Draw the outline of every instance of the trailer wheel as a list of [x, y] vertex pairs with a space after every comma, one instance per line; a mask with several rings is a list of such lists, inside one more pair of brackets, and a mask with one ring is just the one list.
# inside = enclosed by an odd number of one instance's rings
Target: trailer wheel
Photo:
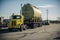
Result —
[[43, 25], [40, 23], [39, 22], [38, 27], [41, 27]]
[[33, 28], [37, 28], [38, 24], [36, 23], [32, 25], [35, 27]]
[[40, 27], [42, 27], [42, 23], [41, 21]]
[[40, 27], [40, 23], [38, 23], [38, 27]]

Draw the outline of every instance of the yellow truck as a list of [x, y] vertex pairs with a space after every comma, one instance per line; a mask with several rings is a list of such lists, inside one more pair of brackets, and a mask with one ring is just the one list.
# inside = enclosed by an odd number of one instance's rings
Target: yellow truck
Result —
[[24, 28], [25, 30], [24, 21], [24, 16], [22, 15], [12, 15], [10, 18], [9, 24], [8, 25], [9, 31], [12, 31], [14, 29], [19, 29], [21, 32]]
[[23, 29], [30, 28], [34, 28], [42, 26], [42, 22], [41, 11], [38, 10], [38, 8], [30, 4], [24, 4], [24, 5], [21, 10], [22, 12], [22, 14], [20, 15], [12, 15], [10, 19], [9, 25], [8, 29], [9, 27], [9, 30], [15, 29], [19, 29], [21, 32]]

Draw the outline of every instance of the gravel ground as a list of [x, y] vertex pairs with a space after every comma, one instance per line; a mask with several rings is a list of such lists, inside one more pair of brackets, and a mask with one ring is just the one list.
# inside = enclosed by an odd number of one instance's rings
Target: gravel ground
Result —
[[19, 32], [13, 32], [1, 33], [0, 36], [0, 40], [60, 40], [60, 24], [51, 24], [49, 25], [44, 25], [44, 26], [33, 29], [29, 29], [25, 31], [21, 32], [17, 31]]

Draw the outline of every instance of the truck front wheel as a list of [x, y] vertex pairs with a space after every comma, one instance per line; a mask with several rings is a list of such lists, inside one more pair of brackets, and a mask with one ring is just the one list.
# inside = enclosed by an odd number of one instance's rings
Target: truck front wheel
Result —
[[20, 26], [19, 30], [22, 31], [23, 31], [23, 28]]
[[12, 28], [8, 28], [9, 32], [12, 32]]

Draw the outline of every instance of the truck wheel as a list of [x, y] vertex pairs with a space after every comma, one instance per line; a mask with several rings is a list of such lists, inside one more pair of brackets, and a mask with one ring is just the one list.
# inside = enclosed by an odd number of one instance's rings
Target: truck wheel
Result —
[[23, 29], [21, 28], [18, 30], [23, 31]]
[[18, 29], [21, 31], [23, 31], [23, 28]]
[[25, 25], [23, 25], [23, 30], [26, 30], [27, 28], [27, 26]]
[[41, 22], [40, 27], [42, 27], [42, 23]]
[[22, 29], [25, 30], [26, 30], [26, 28]]
[[33, 28], [37, 28], [38, 24], [35, 23], [33, 26], [35, 27]]
[[21, 24], [19, 30], [22, 31], [23, 31], [23, 28]]
[[9, 32], [12, 32], [12, 28], [8, 28]]
[[38, 27], [41, 27], [43, 25], [40, 23], [39, 22]]
[[38, 27], [40, 27], [40, 23], [38, 23]]

